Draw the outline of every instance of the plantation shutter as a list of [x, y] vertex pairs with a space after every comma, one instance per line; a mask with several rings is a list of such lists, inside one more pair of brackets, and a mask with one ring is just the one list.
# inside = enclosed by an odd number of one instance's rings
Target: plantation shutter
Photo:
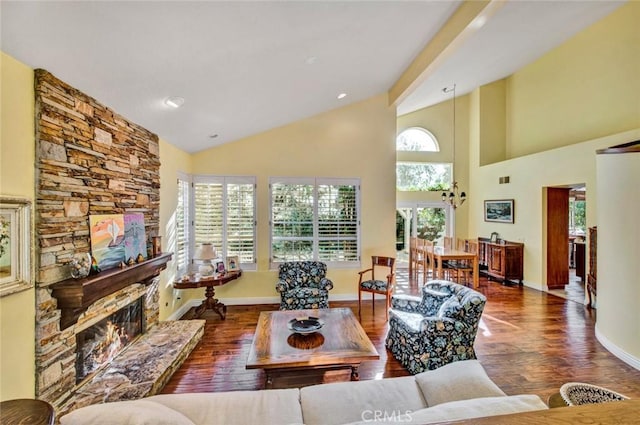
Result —
[[240, 266], [246, 270], [256, 269], [256, 252], [255, 187], [255, 177], [194, 176], [194, 246], [204, 243], [212, 243], [218, 252], [220, 259], [224, 260], [229, 256], [239, 256]]
[[194, 242], [196, 247], [203, 243], [212, 243], [216, 249], [221, 250], [223, 246], [223, 230], [224, 226], [223, 215], [224, 208], [223, 193], [223, 185], [222, 180], [218, 181], [194, 181]]
[[331, 184], [319, 184], [317, 193], [318, 203], [318, 260], [325, 262], [345, 262], [358, 261], [358, 222], [357, 199], [357, 185]]
[[276, 267], [277, 263], [288, 261], [315, 260], [324, 262], [333, 267], [359, 261], [359, 181], [355, 179], [273, 178], [270, 185], [271, 199], [271, 267]]
[[277, 262], [310, 260], [314, 259], [314, 185], [310, 183], [291, 183], [285, 182], [273, 182], [271, 186], [272, 202], [272, 216], [271, 220], [272, 232], [272, 261]]
[[227, 184], [226, 252], [227, 256], [236, 255], [240, 258], [240, 263], [255, 263], [255, 192], [253, 183], [231, 183]]
[[175, 254], [175, 260], [178, 270], [183, 271], [187, 270], [190, 260], [189, 250], [190, 244], [190, 192], [191, 185], [188, 178], [180, 176], [177, 181], [178, 188], [178, 192], [176, 212]]

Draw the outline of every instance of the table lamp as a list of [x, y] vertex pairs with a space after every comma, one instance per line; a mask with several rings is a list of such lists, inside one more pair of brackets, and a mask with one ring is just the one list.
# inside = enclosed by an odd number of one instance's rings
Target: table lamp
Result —
[[194, 259], [202, 261], [202, 263], [199, 267], [199, 273], [203, 276], [208, 276], [212, 275], [214, 270], [212, 265], [211, 260], [217, 258], [217, 253], [215, 247], [210, 243], [202, 243], [196, 250], [194, 254]]

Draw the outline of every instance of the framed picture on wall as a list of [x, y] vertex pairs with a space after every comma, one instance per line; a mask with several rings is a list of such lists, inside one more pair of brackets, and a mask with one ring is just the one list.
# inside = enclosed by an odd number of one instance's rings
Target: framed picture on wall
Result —
[[487, 222], [514, 223], [514, 199], [510, 199], [506, 200], [484, 200], [484, 220]]
[[31, 201], [24, 199], [0, 197], [0, 296], [11, 294], [31, 287], [31, 232], [30, 228], [31, 218]]

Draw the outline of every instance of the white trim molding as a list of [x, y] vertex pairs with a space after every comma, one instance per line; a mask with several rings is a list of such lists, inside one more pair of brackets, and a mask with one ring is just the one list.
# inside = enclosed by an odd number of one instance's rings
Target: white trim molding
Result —
[[618, 358], [636, 369], [640, 371], [640, 359], [633, 356], [614, 344], [599, 331], [597, 324], [596, 323], [595, 330], [595, 335], [597, 340], [609, 351]]

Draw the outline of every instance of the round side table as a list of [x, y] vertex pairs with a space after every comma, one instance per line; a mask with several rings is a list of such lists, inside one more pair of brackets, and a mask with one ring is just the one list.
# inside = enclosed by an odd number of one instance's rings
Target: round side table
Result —
[[0, 425], [53, 425], [55, 420], [55, 412], [52, 406], [45, 401], [32, 399], [17, 399], [0, 402]]

